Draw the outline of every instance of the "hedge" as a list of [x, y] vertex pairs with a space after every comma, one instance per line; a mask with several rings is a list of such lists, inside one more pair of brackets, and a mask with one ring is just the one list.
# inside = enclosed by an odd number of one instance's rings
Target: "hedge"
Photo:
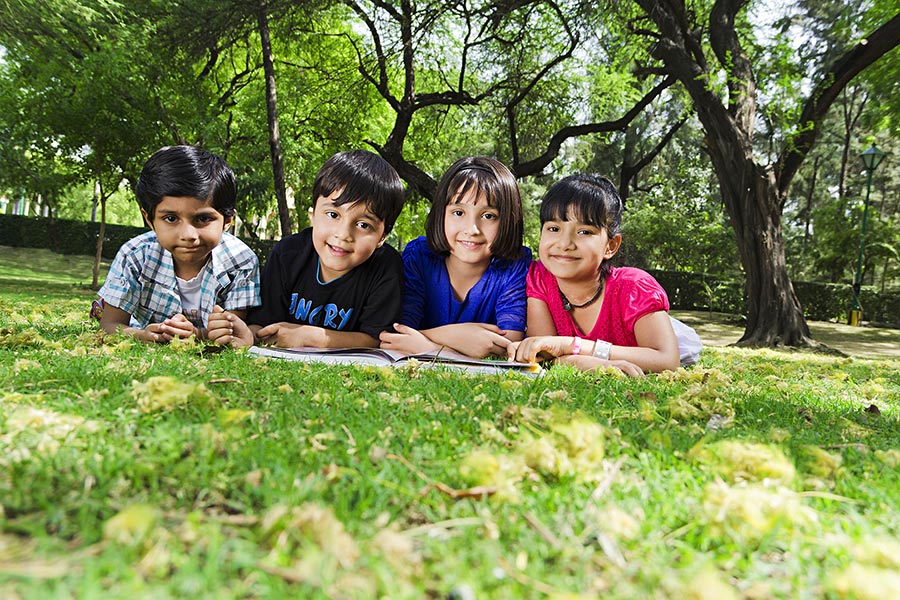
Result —
[[[95, 256], [99, 223], [0, 214], [0, 246], [47, 248], [61, 254]], [[668, 293], [671, 307], [677, 310], [706, 310], [736, 314], [747, 314], [746, 298], [743, 281], [723, 280], [703, 274], [649, 270]], [[852, 300], [852, 292], [849, 284], [830, 284], [810, 282], [794, 282], [794, 288], [807, 319], [823, 321], [846, 320]], [[864, 286], [861, 291], [860, 302], [865, 320], [900, 328], [900, 289], [880, 293], [870, 286]], [[112, 259], [121, 245], [129, 239], [146, 231], [146, 228], [107, 224], [105, 232], [103, 258]], [[257, 254], [263, 262], [275, 241], [266, 240], [244, 240]]]

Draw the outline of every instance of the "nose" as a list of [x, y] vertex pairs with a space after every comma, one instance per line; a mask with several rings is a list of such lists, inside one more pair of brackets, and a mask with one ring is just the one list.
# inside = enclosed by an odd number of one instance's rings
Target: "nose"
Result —
[[470, 233], [476, 234], [480, 233], [480, 225], [478, 217], [474, 215], [470, 217], [469, 221], [466, 225], [466, 231]]
[[181, 228], [180, 233], [181, 238], [185, 240], [194, 240], [198, 238], [198, 234], [197, 230], [193, 225], [189, 223], [185, 223]]
[[349, 219], [341, 220], [343, 221], [335, 226], [334, 235], [339, 239], [348, 241], [353, 239], [354, 223]]

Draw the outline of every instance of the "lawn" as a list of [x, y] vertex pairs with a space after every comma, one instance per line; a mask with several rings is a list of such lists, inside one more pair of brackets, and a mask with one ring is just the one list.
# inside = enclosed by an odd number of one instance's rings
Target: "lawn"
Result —
[[0, 287], [0, 597], [255, 598], [886, 598], [900, 595], [900, 412], [900, 360], [707, 347], [699, 364], [686, 371], [634, 380], [551, 367], [540, 379], [517, 375], [467, 376], [442, 370], [339, 367], [254, 358], [241, 351], [214, 352], [193, 343], [151, 347], [117, 337], [100, 338], [86, 316], [92, 293], [79, 287], [78, 269], [66, 258], [65, 271], [77, 281], [57, 284], [3, 270]]

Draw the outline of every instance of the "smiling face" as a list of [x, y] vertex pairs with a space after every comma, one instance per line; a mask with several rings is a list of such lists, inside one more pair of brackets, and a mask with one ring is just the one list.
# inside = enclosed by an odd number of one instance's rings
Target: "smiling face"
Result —
[[160, 245], [172, 255], [177, 277], [184, 279], [191, 279], [197, 275], [206, 263], [211, 252], [221, 241], [224, 232], [231, 222], [231, 218], [226, 218], [212, 206], [212, 200], [202, 201], [196, 198], [164, 196], [155, 209], [153, 219], [143, 210], [144, 217], [157, 236]]
[[569, 214], [567, 221], [549, 220], [543, 224], [539, 246], [539, 254], [541, 262], [558, 280], [569, 281], [575, 283], [591, 281], [596, 282], [599, 276], [600, 263], [614, 256], [621, 242], [621, 234], [609, 239], [606, 228], [591, 225], [575, 220], [573, 215]]
[[462, 265], [477, 266], [487, 268], [492, 256], [491, 247], [498, 235], [500, 227], [499, 209], [490, 205], [483, 194], [478, 194], [475, 189], [471, 189], [465, 195], [446, 205], [444, 217], [444, 231], [449, 247], [448, 262], [454, 261]]
[[311, 219], [313, 244], [320, 261], [320, 278], [324, 283], [345, 275], [367, 260], [383, 242], [385, 235], [384, 222], [375, 215], [364, 202], [360, 202], [337, 205], [333, 202], [341, 196], [342, 188], [325, 197], [320, 197], [311, 211]]

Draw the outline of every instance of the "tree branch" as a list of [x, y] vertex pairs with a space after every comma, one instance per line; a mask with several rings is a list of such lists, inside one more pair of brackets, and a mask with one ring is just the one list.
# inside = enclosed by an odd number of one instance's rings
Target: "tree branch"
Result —
[[514, 161], [511, 169], [518, 178], [538, 174], [556, 158], [563, 143], [569, 138], [602, 132], [614, 131], [622, 129], [641, 113], [644, 108], [648, 105], [666, 89], [675, 83], [676, 79], [674, 76], [669, 76], [657, 85], [649, 92], [625, 114], [621, 118], [611, 121], [578, 125], [561, 128], [551, 138], [545, 151], [539, 156], [531, 160], [520, 163]]
[[782, 195], [786, 193], [794, 176], [817, 139], [822, 123], [829, 109], [840, 93], [853, 78], [885, 54], [900, 45], [900, 12], [838, 59], [821, 77], [804, 105], [798, 124], [798, 132], [782, 152], [775, 167], [778, 188]]

